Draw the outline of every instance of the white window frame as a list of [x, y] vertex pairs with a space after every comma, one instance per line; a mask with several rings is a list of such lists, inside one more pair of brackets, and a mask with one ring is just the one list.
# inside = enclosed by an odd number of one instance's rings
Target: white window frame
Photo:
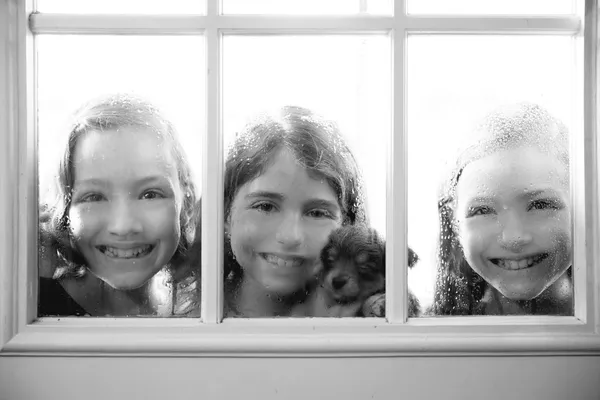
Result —
[[[220, 16], [218, 0], [208, 0], [206, 16], [123, 16], [32, 14], [33, 1], [8, 0], [0, 3], [0, 28], [8, 39], [0, 42], [3, 66], [0, 70], [0, 300], [0, 356], [106, 356], [139, 355], [162, 356], [293, 356], [322, 357], [416, 355], [477, 355], [536, 354], [551, 355], [600, 354], [600, 155], [598, 106], [599, 0], [586, 0], [584, 20], [577, 16], [410, 16], [400, 12], [395, 16]], [[583, 69], [584, 89], [580, 100], [585, 112], [583, 135], [576, 135], [573, 144], [575, 316], [571, 317], [467, 317], [407, 319], [406, 310], [396, 306], [398, 296], [406, 299], [407, 283], [406, 260], [406, 186], [405, 35], [418, 33], [548, 34], [584, 36], [585, 59]], [[222, 319], [223, 165], [222, 101], [220, 97], [221, 37], [225, 34], [280, 33], [281, 34], [390, 32], [393, 39], [393, 125], [388, 169], [387, 214], [388, 265], [387, 288], [401, 288], [397, 291], [388, 290], [388, 315], [386, 319]], [[202, 149], [203, 164], [202, 193], [219, 194], [203, 196], [202, 319], [88, 318], [37, 318], [37, 152], [34, 36], [38, 33], [121, 34], [204, 34], [206, 42], [207, 120]], [[394, 0], [395, 10], [404, 10], [404, 0]]]

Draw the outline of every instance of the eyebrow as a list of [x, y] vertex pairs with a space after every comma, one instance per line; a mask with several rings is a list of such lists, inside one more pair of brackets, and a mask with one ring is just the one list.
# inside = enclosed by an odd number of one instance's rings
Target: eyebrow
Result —
[[474, 203], [485, 203], [494, 202], [494, 198], [490, 196], [479, 196], [469, 199], [469, 204]]
[[[538, 189], [522, 193], [517, 196], [518, 199], [524, 199], [528, 200], [536, 197], [542, 194], [553, 195], [551, 196], [561, 197], [558, 192], [551, 188], [544, 189]], [[476, 203], [485, 203], [494, 202], [494, 197], [490, 196], [478, 196], [469, 200], [469, 204]]]
[[[264, 198], [281, 201], [285, 200], [286, 196], [280, 193], [267, 191], [256, 191], [248, 194], [244, 197], [248, 200], [251, 200], [257, 198]], [[305, 202], [307, 204], [312, 207], [338, 208], [340, 207], [337, 202], [319, 198], [312, 198]]]
[[[159, 175], [153, 175], [151, 176], [147, 176], [140, 179], [135, 180], [135, 184], [141, 186], [157, 183], [167, 183], [170, 181], [163, 176]], [[91, 178], [89, 179], [79, 180], [75, 180], [74, 185], [86, 185], [109, 186], [109, 179]]]
[[281, 201], [285, 199], [285, 196], [279, 193], [267, 191], [257, 191], [249, 193], [244, 197], [249, 200], [257, 198], [266, 198]]
[[534, 198], [542, 194], [553, 195], [551, 196], [561, 197], [559, 193], [553, 189], [549, 188], [545, 189], [541, 189], [535, 190], [528, 192], [522, 193], [524, 194], [519, 195], [519, 198], [530, 199]]

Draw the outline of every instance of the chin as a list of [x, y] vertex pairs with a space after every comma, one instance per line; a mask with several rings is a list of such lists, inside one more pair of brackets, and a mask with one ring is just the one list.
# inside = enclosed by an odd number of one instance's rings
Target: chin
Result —
[[109, 279], [101, 278], [103, 281], [113, 288], [117, 290], [124, 291], [128, 291], [137, 289], [143, 286], [147, 282], [151, 279], [151, 276], [146, 279], [137, 277], [134, 278], [130, 277], [125, 277]]
[[516, 289], [518, 288], [512, 288], [502, 287], [497, 290], [502, 294], [502, 295], [511, 300], [522, 301], [527, 301], [532, 300], [538, 297], [546, 288], [522, 288]]

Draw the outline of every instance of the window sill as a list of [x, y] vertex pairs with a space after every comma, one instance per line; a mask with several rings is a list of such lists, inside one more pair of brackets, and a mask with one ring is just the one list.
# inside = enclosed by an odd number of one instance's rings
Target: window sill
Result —
[[492, 325], [450, 326], [433, 326], [409, 324], [402, 326], [386, 325], [376, 320], [330, 323], [319, 325], [303, 323], [296, 324], [261, 321], [230, 321], [217, 325], [204, 325], [195, 320], [144, 320], [134, 323], [130, 320], [98, 319], [83, 323], [73, 318], [51, 320], [47, 319], [27, 326], [9, 341], [0, 352], [0, 356], [17, 356], [124, 357], [355, 357], [440, 356], [573, 355], [600, 355], [600, 334], [581, 330], [586, 326], [574, 322], [569, 325]]

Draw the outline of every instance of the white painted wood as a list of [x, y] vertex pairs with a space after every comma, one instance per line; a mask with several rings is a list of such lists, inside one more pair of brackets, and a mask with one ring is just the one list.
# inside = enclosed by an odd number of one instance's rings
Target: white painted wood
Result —
[[569, 34], [579, 31], [581, 24], [578, 16], [547, 17], [526, 16], [512, 17], [484, 17], [470, 16], [466, 17], [406, 16], [391, 17], [362, 15], [352, 16], [325, 16], [321, 17], [291, 16], [249, 16], [216, 15], [210, 13], [206, 16], [176, 16], [132, 15], [75, 15], [53, 14], [32, 14], [30, 20], [31, 28], [34, 33], [93, 34], [196, 34], [210, 27], [225, 29], [287, 32], [292, 31], [307, 31], [320, 32], [327, 31], [340, 32], [385, 31], [395, 28], [403, 28], [411, 31], [428, 32], [487, 32], [520, 33], [529, 32]]
[[525, 356], [542, 355], [600, 355], [600, 339], [597, 334], [549, 333], [543, 332], [536, 334], [514, 332], [505, 333], [491, 327], [488, 333], [471, 333], [471, 329], [461, 327], [456, 333], [446, 334], [433, 330], [423, 334], [405, 333], [383, 333], [375, 329], [365, 332], [350, 333], [343, 329], [333, 332], [314, 327], [290, 333], [290, 326], [271, 330], [257, 329], [256, 333], [248, 333], [246, 329], [228, 329], [213, 325], [211, 329], [192, 327], [143, 328], [75, 328], [67, 329], [30, 325], [12, 339], [2, 350], [2, 356], [55, 356], [148, 357], [250, 357], [325, 357], [438, 356], [504, 356], [509, 354]]
[[[222, 235], [222, 227], [222, 152], [219, 46], [218, 35], [223, 32], [291, 33], [382, 31], [394, 30], [395, 39], [404, 32], [455, 32], [572, 34], [578, 32], [581, 23], [577, 17], [462, 18], [370, 17], [285, 18], [216, 16], [216, 0], [210, 2], [207, 17], [176, 17], [118, 16], [103, 17], [32, 15], [30, 26], [35, 33], [206, 34], [209, 62], [207, 70], [208, 106], [207, 132], [205, 136], [205, 171], [217, 172], [203, 176], [203, 191], [218, 196], [204, 196], [203, 216], [205, 220], [203, 235], [207, 251], [203, 254], [205, 324], [197, 320], [83, 319], [49, 319], [30, 325], [35, 307], [35, 234], [36, 222], [34, 158], [35, 154], [33, 54], [26, 22], [31, 3], [9, 0], [1, 3], [0, 51], [6, 56], [0, 68], [0, 82], [7, 90], [0, 93], [1, 138], [2, 186], [0, 209], [3, 233], [0, 239], [0, 285], [3, 290], [0, 305], [2, 356], [47, 354], [84, 357], [88, 355], [177, 356], [211, 356], [242, 357], [246, 355], [372, 356], [393, 355], [506, 355], [597, 354], [599, 347], [598, 324], [600, 281], [596, 268], [599, 262], [598, 173], [597, 106], [595, 97], [586, 98], [587, 109], [585, 148], [586, 188], [585, 242], [588, 250], [582, 257], [587, 256], [586, 317], [464, 318], [442, 318], [405, 321], [404, 310], [391, 310], [391, 325], [381, 320], [243, 320], [219, 322], [222, 299], [221, 287]], [[585, 46], [594, 51], [593, 59], [586, 61], [587, 81], [595, 90], [588, 89], [587, 96], [597, 95], [597, 0], [587, 2], [586, 24], [596, 26]], [[392, 214], [391, 240], [395, 245], [389, 260], [405, 259], [406, 211], [395, 207]], [[404, 110], [402, 81], [396, 78], [393, 90], [397, 98], [394, 108], [395, 129], [395, 154], [404, 154]], [[395, 173], [392, 177], [397, 196], [405, 196], [405, 175]], [[395, 65], [403, 61], [403, 42], [395, 40]], [[392, 275], [393, 282], [405, 288], [406, 278], [404, 273]], [[392, 171], [403, 171], [402, 160], [393, 160]]]
[[[598, 0], [586, 2], [586, 25], [596, 27], [586, 32], [585, 50], [594, 57], [586, 59], [585, 182], [585, 214], [586, 276], [576, 272], [576, 284], [584, 284], [587, 311], [583, 317], [525, 317], [447, 318], [410, 320], [405, 324], [387, 324], [382, 320], [227, 320], [218, 325], [216, 290], [208, 294], [207, 323], [189, 319], [48, 319], [25, 326], [30, 321], [32, 306], [27, 288], [33, 278], [35, 242], [31, 237], [35, 215], [28, 197], [36, 172], [31, 170], [32, 144], [31, 118], [24, 123], [22, 114], [31, 115], [31, 61], [24, 32], [29, 1], [0, 0], [0, 348], [0, 399], [122, 399], [219, 398], [302, 399], [315, 398], [370, 399], [557, 399], [597, 399], [600, 392], [599, 322], [600, 316], [600, 212], [598, 117]], [[470, 29], [516, 31], [523, 29], [524, 19], [492, 19], [488, 28], [470, 20], [414, 19], [407, 19], [407, 29], [419, 30], [438, 21], [440, 30], [457, 28], [459, 22]], [[532, 19], [527, 32], [537, 30], [569, 34], [578, 30], [578, 19]], [[250, 18], [224, 20], [232, 28], [301, 29], [302, 19], [291, 19], [291, 25]], [[208, 252], [203, 259], [211, 285], [218, 281], [220, 239], [206, 234]], [[192, 23], [180, 27], [176, 18], [167, 29], [144, 22], [129, 33], [189, 32], [196, 34], [211, 26]], [[218, 79], [209, 73], [207, 86], [214, 102], [208, 106], [207, 132], [219, 132]], [[218, 232], [222, 227], [222, 200], [205, 198], [206, 231]], [[37, 15], [31, 23], [35, 32], [57, 32], [57, 21]], [[370, 22], [355, 23], [350, 17], [338, 29], [379, 29], [382, 25]], [[313, 22], [311, 28], [336, 30], [335, 19]], [[204, 177], [203, 189], [212, 191], [219, 187], [221, 178]], [[222, 168], [220, 155], [208, 153], [205, 167]], [[221, 134], [206, 135], [207, 145], [219, 150]], [[401, 216], [393, 216], [393, 234], [402, 229]], [[76, 33], [81, 20], [76, 18], [69, 29]], [[209, 29], [207, 51], [212, 55], [218, 49], [211, 46]], [[95, 29], [110, 27], [104, 20]], [[395, 28], [389, 20], [383, 30]], [[395, 118], [402, 114], [395, 105]], [[212, 62], [207, 69], [219, 67]]]
[[17, 205], [18, 183], [18, 146], [16, 132], [18, 131], [16, 110], [17, 106], [18, 86], [14, 84], [17, 80], [18, 64], [16, 46], [17, 28], [17, 7], [13, 2], [3, 1], [0, 5], [0, 154], [0, 348], [16, 334], [18, 329], [17, 316], [17, 260], [17, 233], [16, 229], [18, 218]]
[[304, 400], [308, 399], [379, 400], [401, 399], [432, 400], [438, 399], [479, 400], [596, 400], [600, 391], [600, 359], [596, 357], [507, 357], [489, 358], [482, 357], [332, 358], [315, 359], [295, 358], [217, 358], [195, 359], [182, 357], [174, 359], [136, 358], [124, 357], [119, 359], [93, 358], [0, 358], [0, 398], [12, 400], [63, 400], [78, 399], [95, 400], [118, 399], [265, 399]]
[[[391, 323], [401, 323], [406, 321], [408, 304], [407, 245], [407, 163], [406, 102], [406, 54], [405, 47], [407, 38], [405, 29], [398, 27], [393, 32], [392, 50], [393, 86], [392, 131], [391, 144], [388, 154], [386, 213], [387, 218], [386, 249], [386, 318]], [[399, 10], [404, 10], [404, 0], [395, 0], [394, 9]]]
[[[586, 157], [589, 163], [585, 166], [590, 178], [586, 183], [588, 235], [587, 248], [588, 260], [586, 282], [588, 290], [587, 297], [588, 308], [587, 313], [591, 325], [595, 327], [596, 334], [600, 334], [600, 177], [600, 141], [598, 137], [600, 133], [600, 103], [599, 99], [600, 83], [600, 2], [596, 0], [588, 0], [585, 4], [585, 26], [589, 28], [585, 33], [585, 41], [584, 50], [587, 54], [585, 61], [584, 107], [586, 115], [584, 128], [586, 133]], [[576, 279], [575, 284], [583, 284], [581, 274]]]
[[[224, 239], [223, 220], [223, 186], [224, 154], [221, 118], [221, 43], [219, 31], [213, 27], [206, 29], [207, 67], [206, 71], [207, 83], [206, 103], [207, 107], [207, 122], [203, 136], [202, 150], [203, 154], [202, 201], [202, 218], [203, 222], [202, 235], [202, 305], [201, 312], [202, 318], [205, 323], [215, 324], [221, 321], [224, 301], [223, 296], [223, 243]], [[207, 10], [209, 17], [218, 14], [218, 0], [208, 0]], [[205, 251], [205, 249], [213, 249], [216, 251]]]

